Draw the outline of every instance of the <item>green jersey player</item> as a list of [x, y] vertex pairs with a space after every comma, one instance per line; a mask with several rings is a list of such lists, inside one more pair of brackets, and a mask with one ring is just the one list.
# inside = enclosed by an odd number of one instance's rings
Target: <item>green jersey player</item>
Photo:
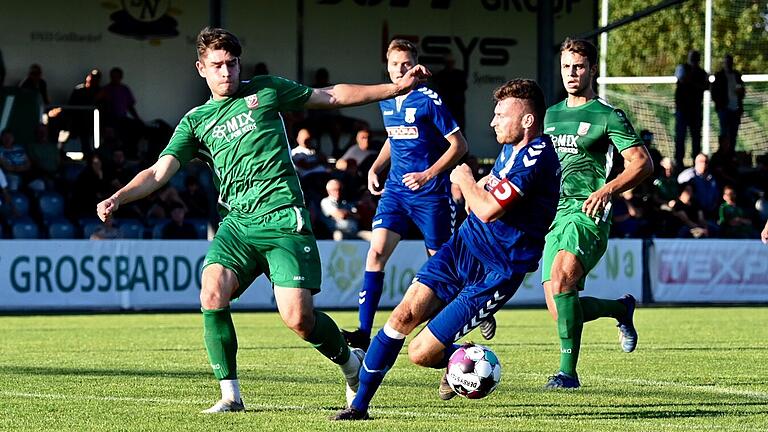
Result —
[[[635, 349], [637, 337], [633, 322], [635, 299], [629, 294], [618, 300], [610, 300], [579, 296], [579, 291], [583, 290], [586, 276], [598, 262], [606, 249], [610, 225], [611, 197], [635, 186], [652, 172], [652, 164], [648, 153], [624, 113], [596, 97], [592, 84], [597, 72], [597, 50], [589, 41], [566, 39], [561, 47], [561, 73], [563, 84], [568, 95], [565, 100], [549, 108], [544, 121], [544, 132], [551, 135], [560, 159], [562, 170], [561, 194], [556, 216], [548, 233], [544, 250], [542, 279], [548, 310], [556, 321], [561, 344], [560, 371], [549, 379], [546, 388], [576, 388], [580, 386], [576, 370], [583, 323], [602, 317], [617, 318], [622, 349], [628, 353]], [[625, 170], [610, 182], [605, 181], [611, 166], [614, 146], [625, 160]]]
[[206, 103], [190, 111], [182, 118], [166, 148], [153, 166], [139, 173], [124, 187], [96, 207], [101, 220], [109, 220], [120, 205], [145, 197], [162, 186], [186, 163], [194, 157], [207, 161], [214, 173], [224, 217], [205, 259], [200, 297], [203, 316], [204, 342], [214, 374], [219, 381], [222, 399], [204, 413], [244, 411], [236, 369], [237, 341], [229, 307], [231, 300], [237, 298], [261, 273], [266, 273], [274, 285], [274, 294], [279, 314], [287, 326], [341, 368], [346, 379], [348, 401], [355, 396], [363, 351], [350, 351], [334, 321], [324, 313], [314, 310], [312, 295], [320, 291], [321, 271], [319, 255], [297, 176], [289, 154], [290, 149], [280, 112], [314, 108], [332, 108], [363, 104], [391, 98], [407, 93], [430, 74], [423, 66], [414, 67], [398, 83], [365, 86], [342, 84], [316, 90], [279, 77], [258, 76], [247, 82], [239, 81], [241, 46], [236, 36], [222, 29], [205, 27], [197, 37], [197, 71], [206, 81], [213, 96]]

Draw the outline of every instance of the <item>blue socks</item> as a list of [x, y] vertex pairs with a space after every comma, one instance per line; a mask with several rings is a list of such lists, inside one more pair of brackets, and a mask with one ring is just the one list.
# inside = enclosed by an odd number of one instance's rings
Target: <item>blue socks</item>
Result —
[[364, 275], [363, 286], [359, 293], [359, 328], [370, 335], [372, 328], [374, 317], [378, 307], [380, 299], [382, 295], [384, 282], [384, 272], [374, 272], [366, 271]]
[[353, 408], [362, 411], [367, 411], [371, 400], [378, 389], [386, 373], [394, 364], [400, 351], [404, 345], [405, 335], [399, 334], [393, 330], [387, 329], [395, 337], [390, 337], [385, 333], [385, 329], [381, 329], [372, 340], [359, 373], [360, 384], [356, 396], [351, 404]]

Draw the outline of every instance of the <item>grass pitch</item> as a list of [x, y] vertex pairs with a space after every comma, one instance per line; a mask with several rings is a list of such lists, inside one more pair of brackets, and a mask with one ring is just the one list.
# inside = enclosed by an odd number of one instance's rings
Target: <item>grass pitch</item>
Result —
[[[372, 421], [340, 424], [327, 419], [344, 405], [343, 381], [337, 368], [282, 326], [276, 313], [234, 313], [240, 345], [238, 360], [247, 413], [210, 416], [197, 413], [216, 401], [219, 390], [205, 359], [200, 314], [151, 314], [0, 317], [2, 332], [0, 363], [0, 430], [27, 431], [162, 431], [201, 430], [297, 431], [348, 430], [375, 431], [497, 430], [502, 431], [679, 431], [715, 430], [768, 431], [768, 308], [660, 308], [639, 310], [636, 317], [640, 338], [638, 350], [630, 355], [620, 351], [613, 320], [602, 320], [585, 325], [580, 366], [582, 390], [549, 392], [541, 389], [547, 377], [557, 369], [559, 350], [555, 327], [545, 310], [504, 310], [497, 315], [499, 330], [495, 339], [488, 344], [500, 357], [504, 370], [499, 388], [486, 399], [473, 401], [458, 397], [444, 403], [436, 397], [440, 372], [410, 365], [404, 351], [371, 405]], [[330, 314], [341, 326], [352, 327], [356, 322], [356, 312], [334, 312]], [[377, 326], [386, 321], [387, 311], [377, 315]], [[481, 342], [478, 329], [469, 338]]]

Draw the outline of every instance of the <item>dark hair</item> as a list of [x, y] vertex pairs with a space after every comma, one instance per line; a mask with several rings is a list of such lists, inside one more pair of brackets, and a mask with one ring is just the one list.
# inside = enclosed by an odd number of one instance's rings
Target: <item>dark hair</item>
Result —
[[514, 98], [529, 101], [533, 109], [537, 124], [542, 126], [546, 110], [546, 105], [542, 89], [539, 86], [534, 80], [528, 79], [513, 79], [504, 84], [496, 89], [493, 94], [494, 99], [497, 103], [508, 98]]
[[205, 55], [206, 50], [223, 50], [229, 53], [235, 57], [240, 57], [242, 53], [242, 47], [237, 37], [226, 30], [220, 28], [204, 27], [197, 36], [196, 45], [199, 60]]
[[572, 39], [568, 36], [561, 45], [560, 50], [561, 54], [566, 51], [577, 53], [587, 58], [590, 67], [591, 67], [597, 64], [597, 50], [594, 44], [587, 40], [583, 39]]
[[386, 55], [389, 57], [389, 54], [393, 51], [400, 51], [407, 52], [411, 54], [414, 60], [414, 62], [418, 62], [418, 51], [415, 45], [411, 41], [404, 39], [393, 39], [390, 43], [387, 49]]

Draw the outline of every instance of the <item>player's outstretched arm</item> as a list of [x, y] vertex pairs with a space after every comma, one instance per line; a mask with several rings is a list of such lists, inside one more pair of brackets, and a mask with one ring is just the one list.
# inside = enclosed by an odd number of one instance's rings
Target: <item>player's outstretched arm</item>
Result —
[[491, 222], [501, 217], [505, 212], [505, 210], [496, 198], [495, 198], [475, 181], [471, 169], [466, 164], [462, 164], [453, 169], [450, 175], [450, 180], [459, 186], [465, 199], [467, 206], [482, 222], [486, 223]]
[[152, 166], [140, 172], [125, 186], [97, 205], [97, 215], [103, 221], [110, 219], [119, 206], [145, 197], [163, 186], [180, 169], [180, 163], [175, 157], [168, 155], [164, 155]]
[[305, 108], [313, 109], [334, 108], [362, 105], [395, 97], [409, 92], [420, 83], [424, 82], [431, 74], [427, 68], [421, 65], [417, 65], [410, 70], [396, 83], [371, 85], [339, 84], [324, 88], [314, 89], [312, 94], [305, 104]]
[[417, 190], [433, 178], [448, 168], [453, 166], [466, 154], [468, 146], [466, 141], [461, 131], [457, 131], [446, 138], [450, 145], [443, 155], [431, 166], [427, 170], [420, 172], [416, 172], [406, 173], [403, 177], [402, 181], [405, 186], [412, 190]]
[[383, 185], [384, 181], [381, 177], [381, 174], [389, 167], [391, 154], [390, 141], [387, 139], [377, 157], [368, 172], [368, 188], [372, 195], [381, 195], [383, 192]]
[[635, 187], [644, 179], [653, 172], [653, 164], [647, 149], [643, 146], [634, 146], [628, 148], [621, 152], [625, 162], [625, 169], [615, 178], [596, 191], [591, 194], [583, 204], [582, 211], [591, 217], [595, 217], [600, 213], [604, 211], [606, 207], [611, 201], [613, 195], [618, 194]]

